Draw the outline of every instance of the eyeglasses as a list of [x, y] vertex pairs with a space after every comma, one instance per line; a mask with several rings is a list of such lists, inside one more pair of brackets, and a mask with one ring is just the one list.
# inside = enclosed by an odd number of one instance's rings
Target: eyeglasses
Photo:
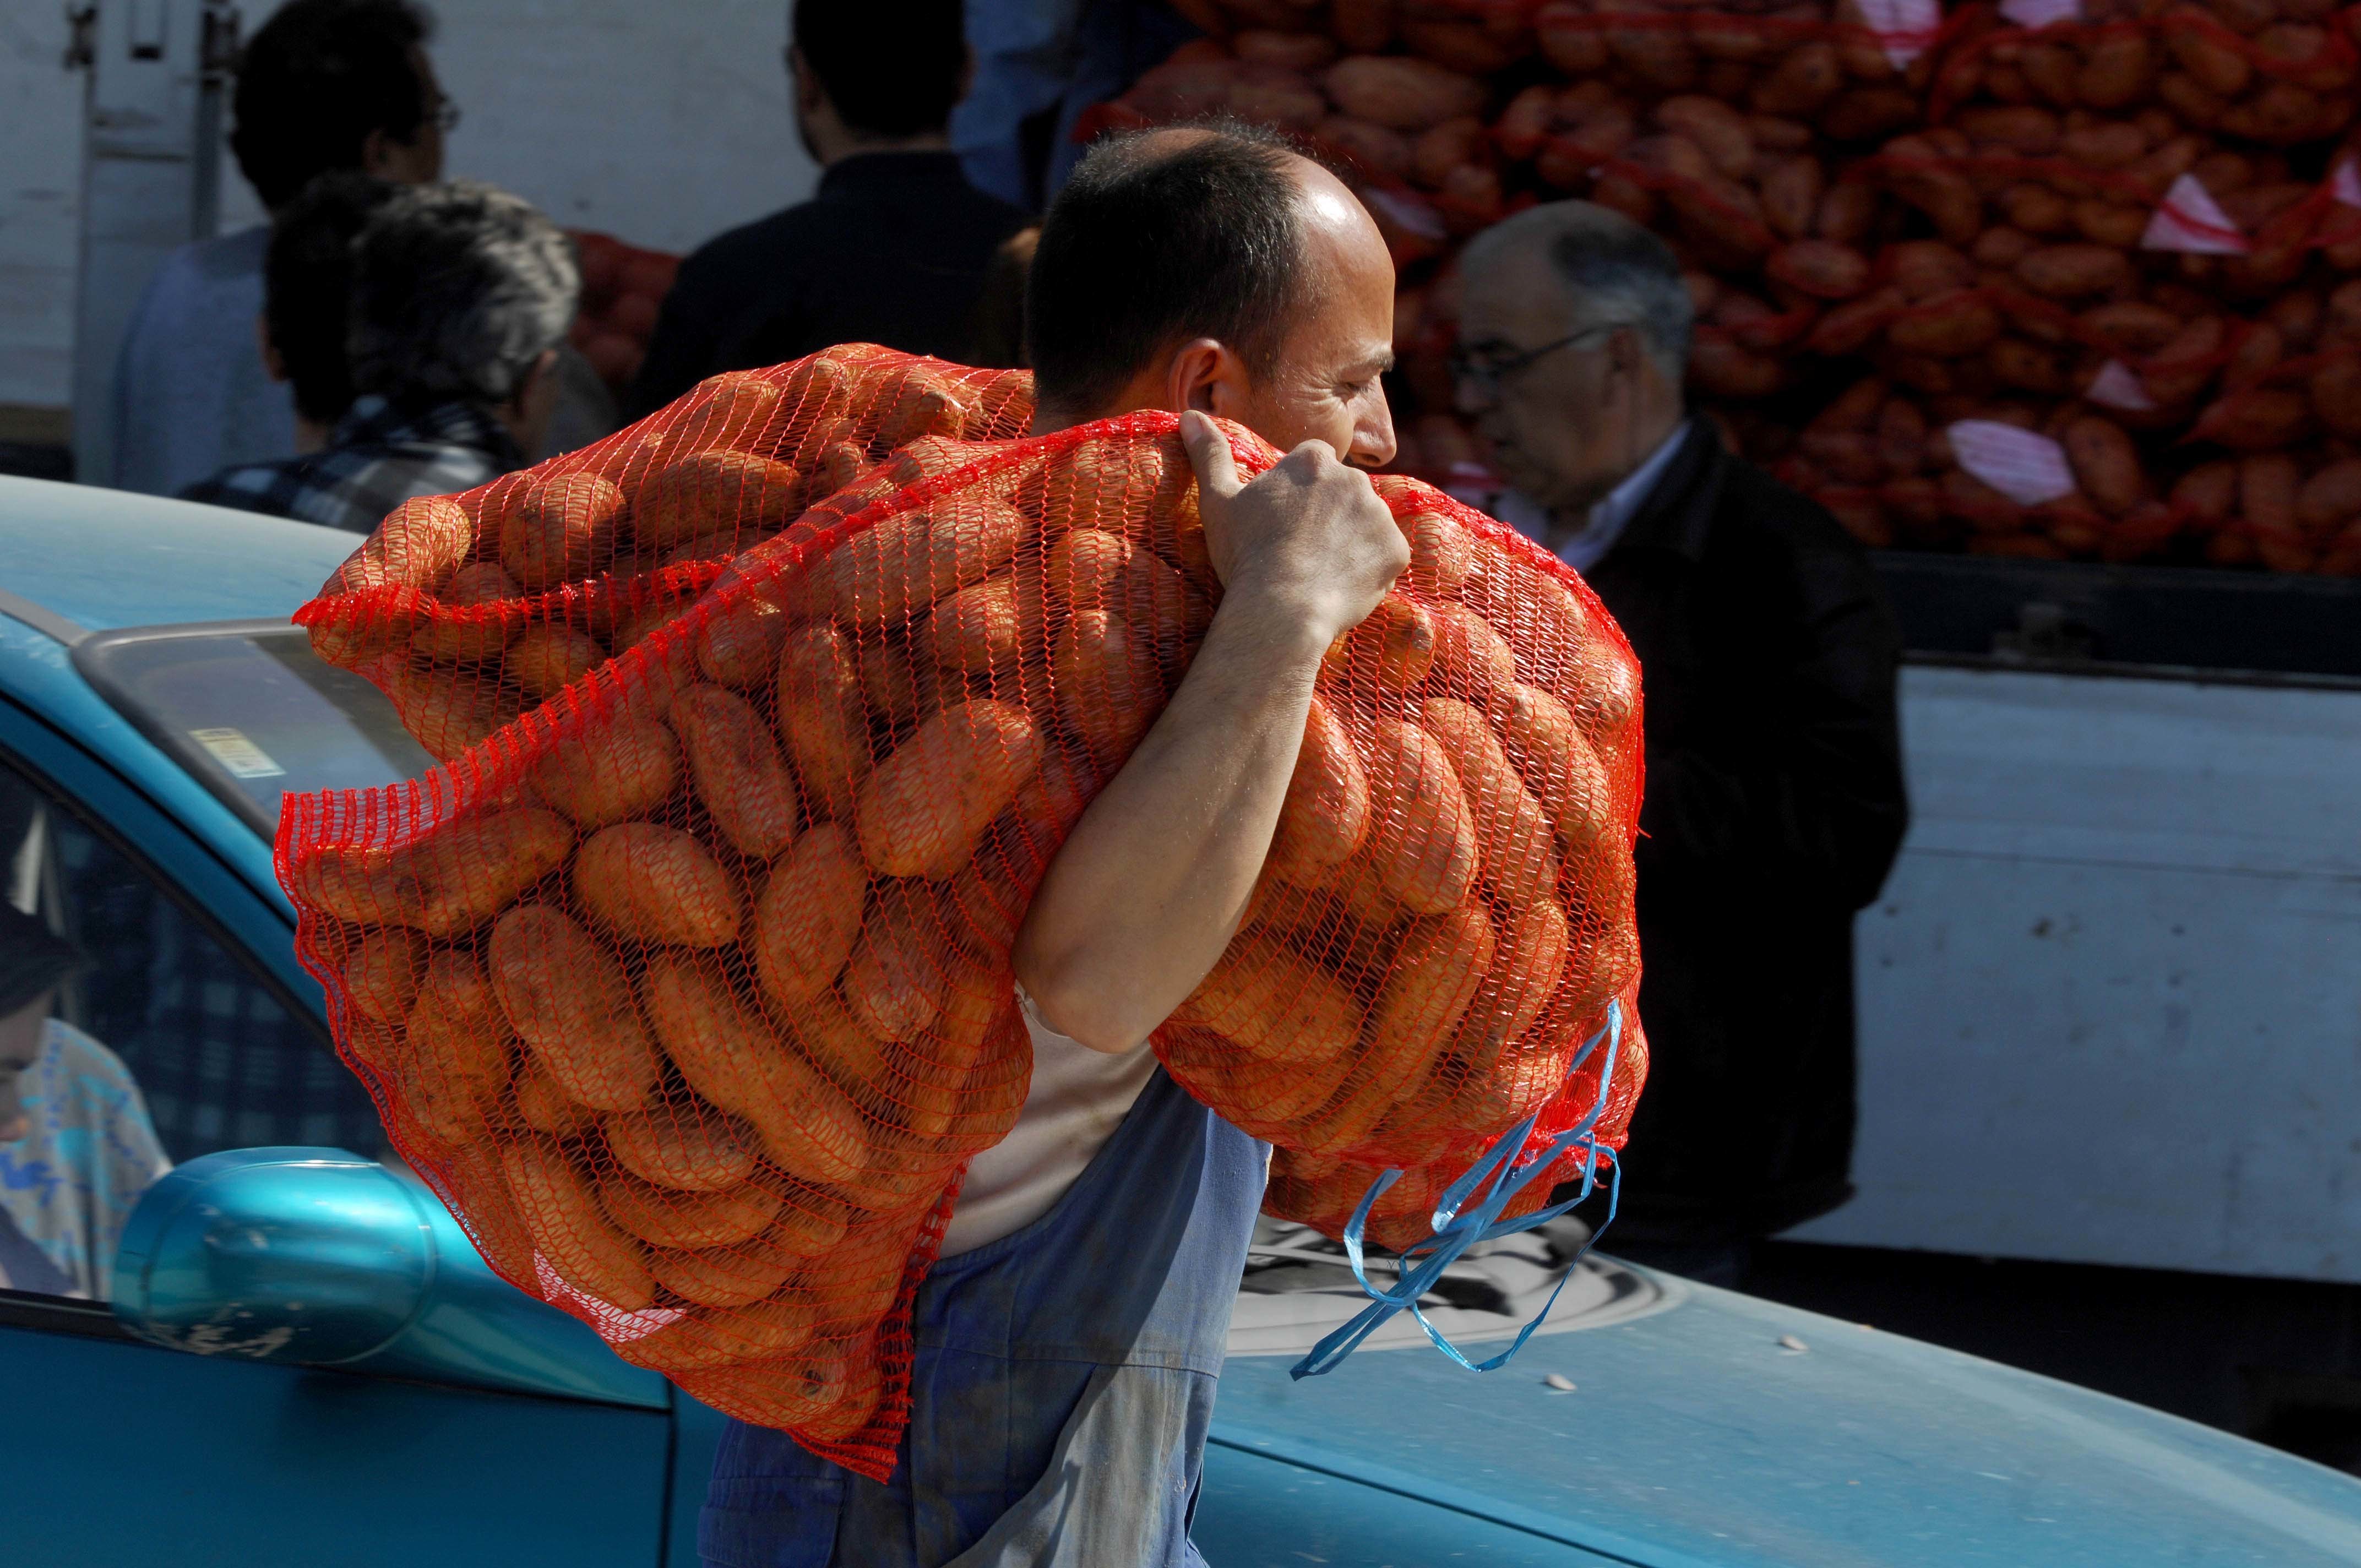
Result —
[[1598, 324], [1538, 347], [1502, 357], [1455, 346], [1447, 359], [1455, 381], [1472, 389], [1488, 400], [1498, 397], [1502, 382], [1551, 354], [1631, 324], [1622, 321]]

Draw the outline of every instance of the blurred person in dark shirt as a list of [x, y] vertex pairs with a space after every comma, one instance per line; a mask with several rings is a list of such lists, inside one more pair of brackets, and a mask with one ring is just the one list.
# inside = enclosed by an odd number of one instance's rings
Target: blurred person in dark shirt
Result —
[[1717, 1284], [1741, 1284], [1753, 1242], [1832, 1209], [1847, 1200], [1855, 1111], [1852, 921], [1879, 894], [1908, 819], [1896, 707], [1900, 636], [1864, 552], [1822, 508], [1728, 451], [1711, 422], [1690, 414], [1682, 396], [1693, 312], [1675, 257], [1662, 241], [1608, 208], [1567, 201], [1531, 209], [1479, 235], [1462, 255], [1463, 302], [1455, 364], [1459, 407], [1484, 433], [1512, 490], [1494, 510], [1573, 565], [1618, 620], [1644, 672], [1645, 789], [1635, 860], [1650, 1077], [1631, 1130], [1631, 1163], [1609, 1249]]
[[321, 452], [228, 468], [182, 492], [186, 499], [368, 532], [405, 499], [466, 490], [517, 467], [544, 444], [558, 393], [557, 353], [576, 312], [580, 283], [573, 247], [553, 223], [520, 198], [474, 181], [400, 190], [381, 203], [354, 243], [344, 345], [353, 399]]
[[[423, 49], [433, 24], [427, 11], [408, 0], [291, 0], [257, 30], [238, 57], [230, 144], [246, 180], [274, 215], [324, 171], [353, 170], [398, 184], [431, 181], [441, 176], [445, 134], [456, 124], [457, 111], [444, 98]], [[291, 394], [268, 373], [257, 341], [271, 225], [258, 225], [236, 233], [191, 243], [170, 256], [150, 280], [125, 331], [110, 408], [112, 471], [84, 479], [167, 496], [225, 465], [279, 457], [298, 449]]]
[[626, 405], [633, 418], [664, 405], [710, 374], [782, 362], [840, 342], [863, 341], [959, 360], [972, 352], [976, 309], [996, 247], [1029, 222], [1023, 211], [970, 187], [948, 142], [947, 119], [963, 90], [968, 66], [959, 0], [911, 0], [889, 6], [859, 0], [805, 0], [795, 6], [788, 59], [799, 136], [824, 172], [814, 199], [714, 238], [684, 260]]

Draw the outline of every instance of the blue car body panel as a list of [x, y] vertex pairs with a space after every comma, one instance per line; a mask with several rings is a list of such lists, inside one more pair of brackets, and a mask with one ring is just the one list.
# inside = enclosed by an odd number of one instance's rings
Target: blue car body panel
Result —
[[[1359, 1354], [1325, 1377], [1292, 1382], [1285, 1356], [1231, 1356], [1222, 1380], [1216, 1442], [1501, 1521], [1614, 1560], [1658, 1568], [1840, 1568], [1935, 1563], [2014, 1568], [2096, 1568], [2150, 1563], [2289, 1568], [2361, 1563], [2361, 1486], [2351, 1477], [2173, 1417], [1989, 1362], [1737, 1294], [1675, 1281], [1672, 1306], [1634, 1321], [1533, 1339], [1506, 1369], [1475, 1376], [1422, 1347]], [[1214, 1525], [1204, 1541], [1209, 1561], [1280, 1562]], [[1543, 1381], [1554, 1372], [1576, 1386], [1562, 1393]]]
[[[1474, 1376], [1423, 1346], [1366, 1349], [1327, 1377], [1293, 1383], [1289, 1354], [1233, 1354], [1224, 1375], [1195, 1530], [1218, 1568], [1638, 1564], [1654, 1568], [1846, 1568], [1863, 1565], [2361, 1564], [2361, 1483], [2258, 1446], [2048, 1380], [1739, 1296], [1670, 1281], [1660, 1310], [1535, 1338], [1506, 1370]], [[0, 1509], [5, 1560], [40, 1568], [157, 1563], [373, 1568], [439, 1563], [686, 1565], [721, 1417], [664, 1385], [668, 1409], [560, 1397], [186, 1355], [108, 1337], [0, 1328], [0, 1383], [11, 1409], [35, 1411]], [[85, 630], [286, 617], [353, 548], [350, 534], [105, 492], [0, 478], [0, 741], [84, 804], [318, 1013], [320, 993], [291, 959], [291, 914], [272, 876], [269, 846], [84, 684], [58, 640], [6, 613], [9, 598]], [[568, 1318], [540, 1343], [606, 1357]]]

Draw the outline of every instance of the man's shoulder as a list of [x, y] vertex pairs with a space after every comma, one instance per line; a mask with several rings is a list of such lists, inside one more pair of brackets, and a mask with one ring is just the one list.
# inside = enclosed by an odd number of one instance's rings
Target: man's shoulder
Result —
[[1763, 545], [1780, 547], [1797, 554], [1831, 551], [1865, 559], [1863, 549], [1820, 503], [1789, 487], [1763, 467], [1734, 454], [1724, 455], [1724, 477], [1716, 510], [1715, 529], [1753, 538]]

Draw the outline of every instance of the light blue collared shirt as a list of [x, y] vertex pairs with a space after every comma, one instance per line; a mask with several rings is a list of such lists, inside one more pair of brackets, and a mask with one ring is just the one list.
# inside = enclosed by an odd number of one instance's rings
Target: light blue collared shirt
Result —
[[[1648, 457], [1591, 509], [1585, 526], [1555, 549], [1557, 555], [1578, 572], [1587, 573], [1612, 548], [1652, 495], [1688, 432], [1690, 422], [1684, 419]], [[1548, 544], [1552, 518], [1547, 510], [1511, 488], [1501, 493], [1495, 504], [1496, 515], [1529, 537]]]

